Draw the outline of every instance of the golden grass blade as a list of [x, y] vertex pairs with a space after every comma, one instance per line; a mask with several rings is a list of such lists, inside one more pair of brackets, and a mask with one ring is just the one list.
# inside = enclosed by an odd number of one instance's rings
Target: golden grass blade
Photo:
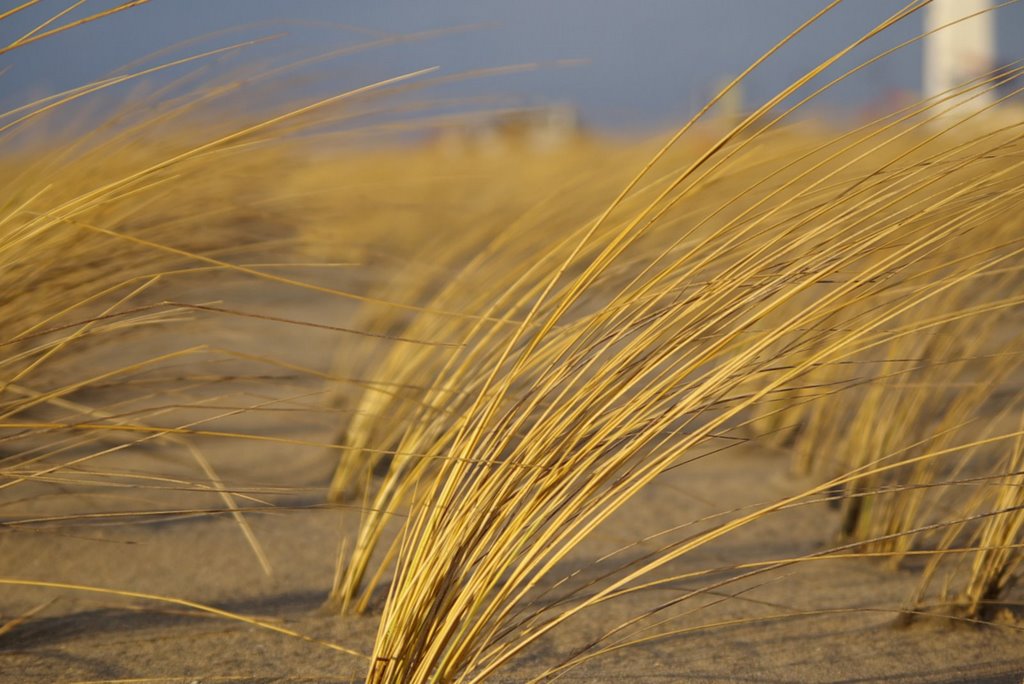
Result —
[[321, 640], [263, 620], [220, 609], [215, 607], [179, 598], [122, 590], [67, 583], [0, 577], [0, 585], [45, 588], [78, 592], [82, 592], [136, 599], [188, 608], [204, 613], [249, 625], [298, 639], [339, 652], [365, 659], [366, 655], [337, 644]]

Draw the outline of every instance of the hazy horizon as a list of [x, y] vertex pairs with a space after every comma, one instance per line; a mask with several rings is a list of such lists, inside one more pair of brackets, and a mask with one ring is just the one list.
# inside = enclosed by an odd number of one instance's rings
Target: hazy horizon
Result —
[[[319, 88], [342, 90], [420, 68], [438, 66], [444, 74], [537, 61], [586, 60], [573, 67], [544, 66], [529, 73], [472, 79], [445, 88], [442, 94], [462, 96], [503, 95], [522, 105], [572, 103], [586, 122], [600, 128], [649, 128], [677, 122], [705, 102], [724, 78], [736, 75], [787, 33], [824, 6], [824, 0], [731, 0], [555, 1], [527, 0], [513, 5], [494, 1], [440, 0], [428, 3], [363, 3], [316, 0], [250, 2], [246, 0], [155, 0], [145, 5], [0, 57], [5, 105], [16, 106], [33, 94], [45, 94], [87, 83], [159, 49], [200, 36], [207, 37], [169, 53], [175, 57], [283, 31], [289, 34], [235, 56], [231, 64], [279, 64], [393, 34], [404, 34], [468, 25], [476, 28], [380, 47], [334, 60], [304, 75]], [[762, 67], [744, 86], [747, 105], [759, 102], [905, 4], [900, 0], [860, 0], [843, 4]], [[917, 44], [869, 67], [820, 102], [850, 115], [879, 106], [898, 93], [916, 93], [920, 88], [921, 55]], [[1019, 36], [1024, 35], [1024, 5], [999, 9], [1000, 60], [1006, 62], [1023, 57]], [[840, 65], [847, 67], [921, 32], [920, 16], [902, 23], [854, 53]], [[45, 2], [2, 23], [2, 34], [10, 40], [67, 4]], [[87, 3], [64, 21], [113, 5], [106, 0]]]

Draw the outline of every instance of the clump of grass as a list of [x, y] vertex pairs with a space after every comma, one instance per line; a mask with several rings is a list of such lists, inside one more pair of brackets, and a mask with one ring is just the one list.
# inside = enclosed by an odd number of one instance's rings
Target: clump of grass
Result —
[[[402, 240], [385, 255], [365, 254], [367, 271], [381, 273], [375, 293], [380, 299], [409, 301], [430, 310], [465, 312], [464, 317], [412, 316], [410, 312], [370, 305], [363, 307], [358, 327], [387, 333], [414, 341], [364, 339], [361, 345], [340, 348], [334, 374], [347, 377], [361, 370], [371, 384], [361, 394], [354, 415], [338, 439], [349, 448], [332, 482], [331, 499], [348, 500], [362, 491], [367, 473], [387, 450], [394, 450], [400, 438], [395, 432], [412, 422], [435, 374], [454, 351], [449, 347], [415, 344], [416, 339], [456, 340], [473, 321], [473, 312], [482, 309], [492, 289], [513, 286], [518, 266], [544, 248], [545, 241], [576, 223], [585, 206], [595, 204], [599, 184], [608, 184], [607, 149], [577, 149], [559, 158], [448, 158], [442, 151], [405, 151], [398, 159], [378, 154], [367, 160], [350, 161], [329, 176], [351, 174], [342, 203], [351, 213], [347, 220], [364, 234], [377, 227], [392, 240], [396, 231], [428, 235]], [[432, 168], [443, 163], [452, 171], [450, 176], [424, 178], [422, 185], [409, 180], [408, 187], [370, 181], [379, 174], [391, 179], [399, 169], [417, 179], [416, 167]], [[418, 214], [427, 212], [439, 227], [407, 226], [397, 214], [406, 214], [406, 220], [427, 221]], [[578, 178], [570, 177], [593, 164], [603, 167]], [[346, 248], [351, 246], [345, 226], [336, 227]], [[410, 240], [416, 243], [416, 255], [404, 254]], [[470, 204], [460, 200], [465, 193], [474, 198]], [[349, 392], [348, 386], [341, 386], [339, 397]]]
[[[999, 470], [1004, 475], [997, 480], [997, 487], [988, 515], [981, 524], [978, 534], [978, 551], [971, 560], [970, 577], [962, 593], [965, 614], [972, 618], [982, 618], [986, 610], [999, 601], [1006, 591], [1017, 579], [1016, 574], [1022, 560], [1021, 540], [1024, 534], [1024, 447], [1024, 438], [1019, 436]], [[1024, 421], [1020, 428], [1024, 432]]]
[[[409, 75], [278, 112], [254, 109], [247, 120], [220, 116], [227, 96], [240, 97], [243, 85], [266, 80], [283, 69], [243, 81], [234, 75], [195, 87], [189, 73], [149, 95], [139, 92], [122, 101], [112, 97], [114, 89], [163, 71], [193, 67], [208, 59], [240, 51], [256, 40], [152, 65], [127, 67], [113, 76], [0, 113], [0, 143], [7, 155], [0, 171], [8, 195], [0, 211], [0, 289], [10, 294], [0, 300], [0, 428], [2, 489], [37, 485], [87, 489], [103, 479], [82, 471], [106, 456], [155, 447], [186, 455], [201, 471], [190, 489], [219, 497], [238, 522], [266, 571], [270, 566], [240, 512], [237, 500], [190, 437], [199, 434], [244, 438], [248, 435], [213, 429], [210, 422], [266, 407], [241, 392], [243, 406], [210, 417], [176, 422], [176, 406], [151, 408], [152, 396], [133, 386], [138, 377], [179, 363], [196, 368], [228, 358], [264, 364], [275, 361], [213, 347], [188, 333], [187, 320], [199, 315], [247, 315], [217, 303], [211, 289], [227, 274], [359, 299], [354, 293], [326, 288], [275, 273], [276, 267], [294, 262], [292, 232], [302, 211], [275, 178], [296, 165], [300, 146], [290, 135], [321, 124], [326, 111], [340, 101], [355, 105], [360, 96], [408, 80]], [[104, 119], [86, 116], [87, 128], [75, 123], [73, 114], [83, 115], [88, 98], [103, 100]], [[134, 473], [105, 472], [108, 488], [138, 483]], [[60, 13], [10, 49], [58, 32], [46, 28], [64, 15]], [[111, 405], [96, 404], [103, 390], [124, 390]], [[208, 374], [208, 392], [227, 391], [219, 374]], [[168, 380], [162, 391], [171, 396], [186, 383]], [[245, 263], [272, 253], [277, 264]], [[195, 295], [174, 299], [192, 287], [204, 293], [197, 303]], [[183, 408], [210, 410], [205, 398]], [[141, 328], [149, 328], [150, 336], [137, 345]], [[142, 3], [119, 4], [118, 11]], [[86, 19], [107, 17], [114, 9]]]
[[[812, 386], [833, 388], [822, 397], [789, 395], [781, 408], [767, 407], [775, 425], [789, 429], [797, 472], [842, 473], [864, 468], [891, 452], [917, 462], [914, 466], [848, 482], [841, 503], [840, 540], [865, 542], [857, 547], [863, 552], [885, 556], [891, 565], [899, 565], [910, 550], [929, 544], [917, 535], [960, 510], [967, 520], [978, 512], [972, 507], [964, 509], [958, 500], [978, 501], [963, 494], [962, 479], [1002, 478], [1003, 462], [992, 453], [973, 449], [953, 464], [915, 458], [916, 454], [934, 451], [984, 435], [1011, 389], [1021, 361], [1014, 340], [1020, 335], [1018, 318], [1020, 270], [1012, 262], [1020, 246], [1020, 225], [1010, 218], [1014, 210], [1002, 204], [974, 206], [978, 250], [966, 253], [954, 243], [938, 247], [928, 261], [905, 272], [894, 284], [901, 288], [948, 282], [951, 266], [970, 277], [953, 276], [955, 283], [939, 296], [903, 314], [901, 324], [918, 331], [893, 337], [879, 359], [876, 351], [853, 360], [853, 371], [835, 367], [817, 371]], [[980, 143], [995, 158], [1009, 159], [1019, 141], [1019, 123], [991, 128], [976, 138], [967, 135], [973, 117], [960, 120], [943, 113], [928, 140], [937, 150], [929, 163], [949, 161], [953, 155], [976, 154]], [[877, 304], [871, 299], [855, 303], [853, 320]], [[945, 548], [957, 538], [947, 524], [939, 535]], [[963, 88], [986, 90], [1002, 79], [995, 77]], [[877, 373], [857, 377], [861, 364], [872, 364]], [[961, 135], [948, 145], [935, 144], [953, 132]]]
[[[884, 127], [834, 142], [833, 155], [810, 167], [835, 185], [798, 174], [749, 210], [715, 228], [698, 219], [670, 247], [643, 253], [639, 240], [714, 173], [732, 173], [730, 150], [715, 154], [768, 110], [757, 112], [699, 162], [681, 172], [640, 212], [608, 229], [610, 212], [575, 237], [556, 268], [529, 275], [538, 283], [521, 298], [481, 313], [504, 323], [485, 327], [489, 347], [510, 318], [519, 321], [474, 376], [482, 379], [473, 396], [433, 438], [445, 454], [430, 480], [410, 479], [426, 492], [412, 504], [413, 515], [396, 544], [397, 566], [376, 643], [371, 682], [485, 677], [541, 636], [588, 607], [612, 598], [668, 562], [788, 503], [770, 505], [670, 547], [638, 565], [609, 571], [606, 583], [568, 608], [536, 611], [525, 625], [515, 620], [518, 608], [578, 542], [667, 469], [674, 467], [765, 397], [791, 386], [811, 371], [962, 317], [959, 309], [920, 319], [904, 318], [963, 282], [1008, 263], [1020, 250], [972, 243], [991, 217], [1015, 206], [1016, 136], [1003, 141], [987, 136], [939, 154], [943, 163], [914, 164], [911, 153], [901, 152], [860, 176], [846, 176], [849, 162], [885, 145], [893, 133]], [[839, 481], [850, 482], [931, 461], [951, 450], [935, 446], [896, 464], [889, 448], [881, 448]], [[462, 374], [482, 355], [472, 334], [434, 385], [466, 387]], [[915, 280], [941, 247], [968, 253], [970, 259], [950, 262], [941, 276]], [[607, 289], [604, 280], [620, 262], [634, 264], [632, 279]], [[855, 316], [846, 309], [853, 301], [866, 304]]]

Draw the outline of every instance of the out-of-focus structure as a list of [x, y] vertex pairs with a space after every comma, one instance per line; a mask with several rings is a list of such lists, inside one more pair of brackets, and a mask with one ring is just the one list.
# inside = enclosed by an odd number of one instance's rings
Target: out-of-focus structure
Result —
[[[927, 8], [925, 31], [932, 32], [925, 41], [923, 65], [923, 93], [925, 97], [935, 97], [975, 79], [983, 78], [996, 68], [995, 12], [992, 0], [934, 0]], [[950, 106], [956, 104], [959, 112], [966, 113], [965, 109], [978, 110], [991, 104], [995, 98], [994, 91], [978, 89], [950, 102]]]
[[569, 104], [562, 103], [544, 106], [501, 111], [440, 129], [431, 141], [445, 152], [453, 155], [476, 154], [502, 154], [514, 151], [541, 153], [557, 151], [581, 139], [585, 134], [577, 109]]

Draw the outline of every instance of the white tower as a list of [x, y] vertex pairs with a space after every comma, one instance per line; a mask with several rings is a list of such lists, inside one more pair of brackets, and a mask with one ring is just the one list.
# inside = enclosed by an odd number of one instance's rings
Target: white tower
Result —
[[[965, 17], [969, 18], [942, 29], [927, 37], [924, 49], [923, 89], [925, 97], [937, 96], [974, 79], [984, 76], [996, 67], [995, 15], [992, 0], [933, 0], [926, 10], [925, 31], [931, 31]], [[990, 92], [976, 97], [957, 111], [966, 113], [963, 108], [979, 109], [991, 103], [995, 97]], [[976, 16], [970, 16], [979, 12], [985, 12]]]

